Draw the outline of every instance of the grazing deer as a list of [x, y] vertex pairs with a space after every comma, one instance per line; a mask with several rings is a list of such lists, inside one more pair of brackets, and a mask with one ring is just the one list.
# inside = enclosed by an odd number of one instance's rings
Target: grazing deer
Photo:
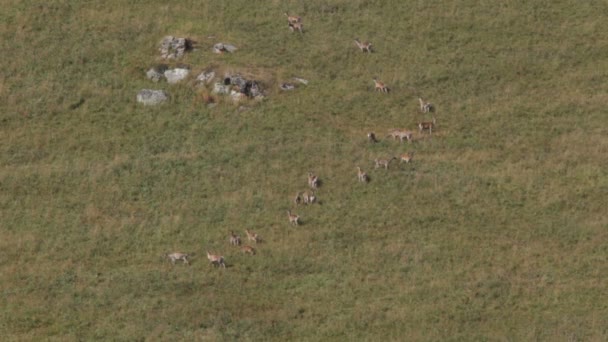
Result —
[[398, 133], [399, 135], [400, 130], [396, 129], [390, 129], [388, 132], [387, 138], [390, 137], [395, 139], [395, 141], [398, 137]]
[[309, 186], [313, 189], [317, 189], [319, 185], [319, 181], [318, 177], [311, 172], [309, 172], [308, 175], [308, 182]]
[[299, 22], [295, 23], [289, 23], [289, 27], [292, 32], [299, 31], [302, 35], [303, 33], [303, 24]]
[[400, 131], [397, 136], [400, 140], [401, 143], [403, 143], [404, 139], [411, 143], [412, 142], [413, 132], [405, 130], [404, 131]]
[[364, 183], [368, 182], [369, 179], [367, 173], [363, 172], [359, 166], [357, 166], [358, 174], [358, 179], [359, 181]]
[[419, 97], [418, 99], [420, 104], [420, 108], [423, 113], [427, 113], [435, 111], [434, 110], [434, 106], [432, 103], [426, 102], [421, 98]]
[[254, 247], [247, 245], [243, 246], [242, 245], [241, 249], [243, 252], [247, 254], [254, 255], [256, 254], [256, 249]]
[[389, 159], [375, 159], [375, 167], [376, 169], [382, 166], [386, 169], [388, 169], [391, 161], [397, 159], [396, 157], [393, 157]]
[[295, 197], [294, 200], [294, 204], [297, 205], [301, 204], [303, 201], [302, 196], [301, 198], [302, 193], [300, 192], [298, 192]]
[[261, 241], [261, 239], [257, 233], [253, 232], [248, 229], [245, 230], [245, 231], [249, 241], [252, 241], [257, 244], [257, 243]]
[[409, 153], [405, 153], [400, 156], [400, 163], [403, 162], [410, 163], [412, 161], [414, 153], [412, 152], [407, 152]]
[[357, 38], [354, 40], [356, 45], [359, 47], [362, 52], [372, 52], [372, 44], [369, 42], [362, 42]]
[[241, 245], [241, 240], [240, 236], [236, 235], [232, 230], [231, 232], [230, 238], [229, 240], [231, 245], [237, 246]]
[[294, 225], [299, 225], [299, 216], [295, 214], [292, 214], [290, 210], [287, 211], [288, 214], [289, 222]]
[[423, 130], [428, 130], [430, 135], [431, 133], [432, 135], [432, 130], [435, 128], [436, 124], [436, 120], [433, 116], [433, 121], [431, 122], [420, 122], [418, 125], [420, 134], [421, 132], [422, 134]]
[[374, 133], [375, 132], [369, 132], [367, 135], [368, 140], [373, 143], [379, 142], [378, 141]]
[[387, 93], [389, 92], [389, 88], [382, 82], [377, 79], [378, 78], [373, 78], [373, 80], [375, 84], [375, 90]]
[[290, 16], [288, 13], [288, 12], [283, 13], [287, 16], [288, 22], [290, 24], [301, 23], [302, 21], [301, 17], [299, 16]]
[[190, 265], [189, 264], [189, 260], [188, 262], [189, 254], [182, 253], [178, 252], [173, 252], [175, 253], [166, 254], [166, 257], [170, 260], [173, 265], [175, 265], [176, 261], [182, 260], [184, 264]]
[[207, 257], [211, 264], [215, 266], [220, 267], [226, 268], [225, 261], [223, 256], [209, 253], [209, 251], [207, 251]]
[[308, 199], [306, 202], [306, 204], [312, 204], [316, 202], [317, 200], [317, 195], [315, 195], [315, 191], [313, 189], [310, 193], [306, 192], [306, 195]]

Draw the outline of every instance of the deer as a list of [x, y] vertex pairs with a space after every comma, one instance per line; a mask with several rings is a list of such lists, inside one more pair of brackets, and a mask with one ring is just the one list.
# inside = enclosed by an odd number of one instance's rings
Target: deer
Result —
[[175, 253], [167, 253], [165, 256], [170, 260], [173, 265], [175, 265], [176, 261], [182, 260], [184, 264], [189, 265], [189, 260], [188, 262], [189, 254], [182, 253], [178, 252], [173, 252]]
[[254, 247], [247, 245], [241, 247], [241, 251], [246, 254], [255, 255], [256, 253], [256, 249]]
[[368, 174], [361, 170], [362, 169], [358, 166], [357, 165], [358, 175], [358, 179], [360, 182], [367, 183], [369, 180]]
[[431, 133], [432, 135], [432, 130], [435, 128], [436, 124], [436, 120], [433, 116], [433, 121], [431, 122], [421, 122], [418, 124], [419, 130], [419, 131], [421, 134], [424, 130], [428, 130], [430, 135]]
[[407, 152], [409, 153], [405, 153], [400, 156], [400, 163], [404, 162], [409, 163], [412, 161], [414, 154], [413, 152]]
[[224, 257], [220, 255], [215, 254], [211, 254], [208, 250], [207, 253], [207, 257], [211, 264], [217, 267], [221, 267], [226, 268]]
[[295, 226], [299, 225], [299, 216], [295, 214], [292, 214], [290, 210], [288, 210], [287, 213], [288, 213], [288, 217], [290, 224], [297, 225]]
[[424, 101], [421, 97], [418, 98], [420, 106], [420, 110], [424, 113], [434, 112], [434, 106], [432, 103]]
[[249, 230], [250, 229], [246, 229], [245, 231], [248, 239], [248, 241], [252, 241], [257, 244], [257, 243], [261, 241], [261, 239], [258, 234], [254, 232]]
[[363, 52], [367, 52], [371, 53], [372, 51], [372, 44], [369, 42], [362, 42], [357, 38], [354, 39], [356, 45], [358, 46], [362, 53]]
[[232, 231], [231, 232], [229, 240], [231, 245], [237, 246], [241, 245], [241, 240], [240, 236], [239, 236]]
[[292, 32], [299, 31], [301, 35], [302, 33], [303, 35], [303, 25], [301, 22], [298, 22], [294, 23], [289, 23], [289, 27]]
[[299, 205], [299, 204], [303, 203], [302, 193], [300, 192], [298, 192], [294, 198], [294, 200], [293, 200], [295, 205]]
[[308, 175], [308, 182], [309, 186], [313, 189], [317, 189], [319, 185], [319, 181], [318, 177], [311, 172], [309, 172]]
[[391, 161], [397, 159], [397, 158], [393, 156], [392, 158], [388, 159], [375, 159], [375, 167], [376, 169], [382, 166], [386, 169], [388, 169]]
[[396, 138], [399, 138], [401, 143], [403, 143], [404, 139], [408, 141], [410, 143], [412, 142], [413, 132], [405, 130], [403, 131], [399, 131], [399, 132]]
[[375, 90], [387, 93], [389, 92], [389, 88], [382, 82], [377, 79], [378, 78], [373, 78], [373, 79], [375, 86]]
[[290, 24], [300, 23], [302, 22], [302, 18], [299, 16], [294, 16], [296, 15], [291, 16], [287, 13], [289, 12], [284, 12], [285, 16], [287, 16], [288, 22]]
[[378, 141], [376, 137], [374, 132], [369, 132], [367, 135], [368, 140], [373, 143], [379, 142]]
[[312, 204], [316, 202], [316, 196], [314, 192], [315, 191], [305, 191], [303, 195], [303, 200], [304, 204]]

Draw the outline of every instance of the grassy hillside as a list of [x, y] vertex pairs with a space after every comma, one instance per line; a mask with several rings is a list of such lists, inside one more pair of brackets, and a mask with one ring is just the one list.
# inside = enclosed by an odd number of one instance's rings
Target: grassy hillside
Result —
[[[551, 1], [504, 1], [494, 4], [477, 1], [316, 0], [300, 1], [183, 1], [168, 5], [163, 1], [47, 2], [0, 0], [0, 46], [4, 54], [0, 76], [0, 322], [0, 333], [7, 340], [269, 340], [604, 341], [608, 339], [607, 103], [608, 41], [604, 27], [608, 5], [597, 2]], [[260, 80], [269, 93], [265, 102], [244, 102], [245, 111], [225, 100], [209, 109], [203, 100], [210, 90], [194, 87], [194, 76], [209, 68], [243, 73]], [[145, 78], [145, 70], [160, 61], [157, 45], [166, 34], [195, 39], [200, 47], [178, 62], [191, 65], [193, 77], [181, 84], [153, 83]], [[415, 128], [417, 122], [432, 119], [418, 110], [418, 95], [435, 103], [438, 127], [432, 136], [417, 134], [412, 145], [383, 139], [389, 128]], [[256, 256], [247, 256], [227, 243], [231, 229], [244, 236], [247, 227], [263, 237]], [[294, 208], [292, 196], [306, 189], [306, 174], [313, 170], [323, 182], [317, 193], [321, 204]], [[166, 89], [172, 96], [168, 104], [146, 108], [134, 100], [141, 88]], [[373, 169], [373, 159], [415, 151], [413, 164], [392, 163], [390, 170]], [[194, 253], [191, 266], [171, 265], [162, 255], [174, 251]], [[284, 11], [303, 16], [305, 33], [301, 36], [288, 31]], [[279, 92], [278, 85], [297, 75], [311, 81], [292, 92]], [[205, 250], [224, 254], [229, 268], [217, 270], [207, 263]], [[235, 44], [239, 49], [235, 54], [213, 55], [210, 46], [220, 41]], [[352, 41], [356, 37], [374, 42], [375, 54], [361, 54]], [[389, 85], [393, 92], [384, 95], [373, 91], [374, 75]], [[290, 208], [301, 216], [302, 226], [289, 226], [286, 211]], [[357, 183], [356, 165], [371, 175], [370, 184]], [[370, 130], [382, 138], [376, 145], [365, 141]]]

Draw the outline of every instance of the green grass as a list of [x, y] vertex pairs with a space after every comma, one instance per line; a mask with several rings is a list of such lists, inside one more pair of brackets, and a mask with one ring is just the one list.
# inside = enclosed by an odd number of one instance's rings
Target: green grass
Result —
[[[0, 332], [6, 340], [210, 340], [605, 341], [608, 337], [608, 219], [606, 215], [608, 131], [607, 91], [608, 41], [603, 31], [607, 4], [566, 1], [505, 1], [496, 4], [467, 0], [453, 2], [352, 0], [182, 2], [174, 4], [113, 1], [96, 4], [71, 1], [36, 2], [3, 0], [0, 15], [0, 46], [4, 52], [0, 80]], [[246, 112], [226, 100], [209, 110], [191, 80], [177, 86], [145, 80], [145, 70], [159, 62], [157, 46], [164, 35], [191, 37], [200, 47], [178, 62], [192, 66], [194, 77], [201, 70], [237, 71], [261, 80], [270, 93], [263, 103], [245, 103]], [[431, 118], [418, 111], [418, 95], [436, 104], [438, 128], [432, 137], [421, 136], [410, 146], [386, 140], [372, 146], [365, 141], [366, 132], [375, 131], [381, 138], [391, 127], [414, 128], [417, 122]], [[289, 226], [286, 215], [296, 191], [306, 190], [306, 175], [311, 169], [321, 177], [320, 205], [295, 208], [304, 225]], [[230, 229], [243, 235], [246, 227], [259, 233], [265, 241], [252, 258], [227, 244]], [[141, 88], [166, 89], [171, 95], [170, 103], [155, 108], [139, 106], [134, 98]], [[373, 159], [415, 150], [414, 164], [393, 164], [390, 170], [373, 170]], [[171, 264], [161, 256], [170, 250], [195, 253], [190, 267]], [[285, 11], [303, 16], [305, 35], [291, 34], [286, 26]], [[229, 266], [225, 271], [212, 268], [205, 258], [206, 249], [223, 253]], [[279, 92], [277, 86], [295, 75], [311, 81], [293, 92]], [[236, 54], [214, 55], [210, 47], [221, 40], [240, 47]], [[352, 41], [356, 37], [373, 42], [376, 53], [360, 54]], [[372, 92], [374, 75], [390, 85], [389, 95]], [[373, 179], [368, 185], [356, 183], [356, 168], [359, 164]]]

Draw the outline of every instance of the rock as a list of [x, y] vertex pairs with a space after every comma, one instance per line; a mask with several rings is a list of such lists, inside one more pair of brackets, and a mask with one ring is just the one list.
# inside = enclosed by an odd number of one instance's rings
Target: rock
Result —
[[208, 84], [213, 80], [215, 76], [215, 72], [213, 71], [209, 71], [207, 72], [203, 72], [197, 76], [196, 80], [198, 81], [196, 82]]
[[306, 85], [308, 84], [308, 80], [303, 79], [298, 77], [295, 77], [292, 79]]
[[146, 72], [146, 76], [147, 78], [153, 80], [151, 81], [157, 82], [163, 78], [164, 76], [164, 72], [167, 70], [168, 66], [163, 64], [159, 64], [151, 68]]
[[233, 44], [218, 43], [213, 46], [213, 52], [220, 54], [226, 52], [234, 53], [237, 49]]
[[295, 86], [293, 84], [289, 83], [284, 83], [280, 85], [280, 89], [283, 90], [287, 91], [290, 90], [294, 90], [295, 88]]
[[160, 50], [162, 58], [170, 59], [174, 59], [181, 58], [185, 52], [192, 49], [192, 41], [186, 38], [178, 38], [171, 36], [165, 36], [161, 42]]
[[247, 80], [240, 75], [238, 74], [234, 74], [236, 75], [226, 75], [224, 80], [224, 84], [229, 85], [234, 85], [238, 86], [241, 90], [245, 88], [247, 83]]
[[230, 92], [230, 85], [226, 85], [219, 82], [218, 82], [214, 84], [214, 89], [213, 87], [212, 93], [217, 94], [229, 94]]
[[168, 99], [168, 94], [164, 90], [160, 90], [142, 89], [137, 95], [137, 101], [145, 105], [156, 105], [160, 104]]
[[230, 94], [232, 101], [236, 103], [241, 101], [242, 99], [246, 98], [246, 95], [244, 93], [237, 91], [232, 90]]
[[168, 83], [173, 84], [177, 83], [182, 80], [186, 78], [190, 72], [190, 70], [185, 68], [177, 68], [173, 69], [165, 70], [164, 75], [167, 79]]

